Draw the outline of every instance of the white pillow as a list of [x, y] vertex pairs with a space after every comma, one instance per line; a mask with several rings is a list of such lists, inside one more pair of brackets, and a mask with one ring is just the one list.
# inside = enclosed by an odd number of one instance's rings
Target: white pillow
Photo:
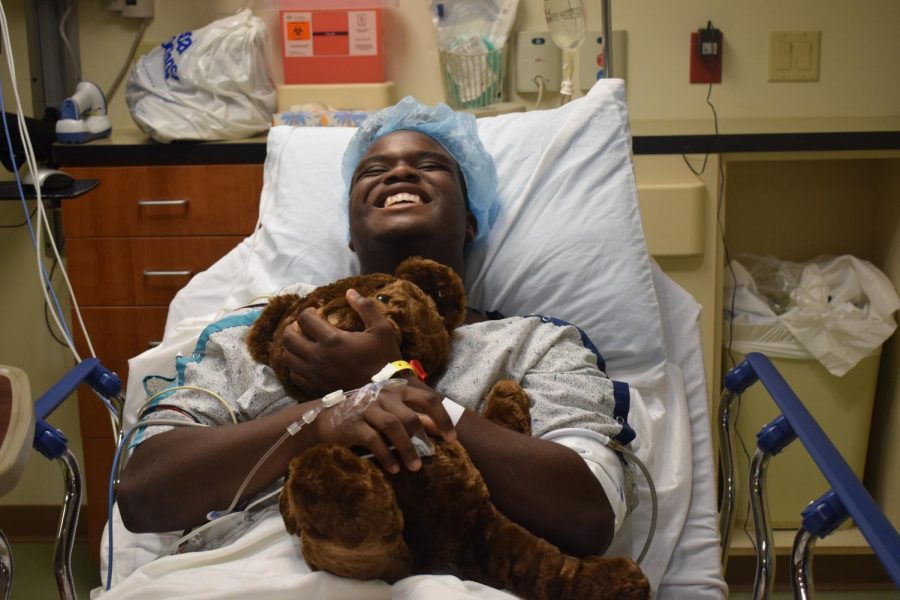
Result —
[[[468, 249], [466, 281], [471, 307], [499, 311], [507, 316], [535, 313], [562, 319], [583, 328], [606, 359], [609, 374], [634, 384], [652, 384], [664, 376], [665, 355], [659, 311], [640, 219], [630, 151], [631, 143], [623, 83], [619, 80], [600, 80], [586, 96], [558, 109], [511, 114], [478, 120], [480, 136], [495, 160], [500, 184], [500, 215], [486, 242]], [[358, 272], [358, 265], [347, 245], [347, 227], [340, 167], [343, 150], [355, 130], [348, 128], [296, 128], [281, 125], [270, 130], [261, 205], [260, 229], [207, 271], [197, 276], [177, 296], [170, 307], [167, 335], [179, 320], [218, 310], [227, 296], [225, 308], [234, 308], [298, 280], [320, 285]]]

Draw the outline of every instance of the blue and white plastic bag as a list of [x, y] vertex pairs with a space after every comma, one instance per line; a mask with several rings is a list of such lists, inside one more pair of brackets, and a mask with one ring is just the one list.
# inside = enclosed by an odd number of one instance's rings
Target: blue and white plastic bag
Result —
[[269, 130], [276, 105], [276, 93], [267, 57], [267, 33], [264, 23], [247, 9], [234, 15], [221, 19], [199, 29], [178, 34], [138, 59], [129, 76], [126, 91], [126, 100], [133, 119], [141, 129], [156, 141], [193, 140], [211, 141], [246, 138]]

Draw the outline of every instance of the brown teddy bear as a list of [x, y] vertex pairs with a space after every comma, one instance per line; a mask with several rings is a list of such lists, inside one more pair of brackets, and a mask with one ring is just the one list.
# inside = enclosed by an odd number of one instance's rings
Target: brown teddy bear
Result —
[[[579, 559], [563, 554], [558, 548], [509, 520], [492, 504], [487, 486], [461, 444], [435, 439], [433, 456], [422, 456], [422, 466], [416, 473], [403, 469], [393, 476], [342, 445], [317, 445], [292, 460], [279, 504], [287, 532], [300, 535], [303, 556], [310, 568], [357, 579], [381, 579], [391, 583], [412, 574], [451, 570], [462, 577], [534, 599], [648, 599], [650, 586], [639, 568], [631, 559], [592, 557]], [[463, 322], [466, 312], [465, 292], [460, 278], [448, 267], [427, 259], [411, 258], [400, 264], [393, 277], [384, 274], [350, 277], [315, 290], [304, 299], [292, 294], [273, 298], [248, 333], [247, 344], [254, 358], [271, 366], [292, 397], [302, 401], [310, 399], [290, 381], [288, 370], [281, 360], [281, 341], [284, 330], [306, 307], [314, 306], [320, 315], [336, 326], [349, 330], [363, 330], [362, 321], [345, 300], [345, 291], [351, 287], [374, 301], [394, 328], [403, 358], [420, 360], [428, 374], [440, 373], [449, 356], [451, 331]], [[513, 381], [495, 383], [486, 400], [485, 417], [519, 432], [530, 433], [529, 401], [525, 392]]]

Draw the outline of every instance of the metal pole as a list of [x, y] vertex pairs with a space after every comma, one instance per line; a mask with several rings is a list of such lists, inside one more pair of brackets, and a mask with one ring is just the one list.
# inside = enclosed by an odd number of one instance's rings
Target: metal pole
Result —
[[793, 544], [791, 559], [791, 582], [795, 600], [812, 600], [814, 593], [812, 577], [812, 549], [819, 538], [801, 527], [798, 531]]
[[763, 450], [757, 449], [751, 461], [749, 485], [750, 491], [750, 504], [756, 538], [757, 560], [753, 594], [753, 600], [764, 600], [768, 598], [773, 588], [775, 571], [772, 530], [767, 520], [768, 507], [765, 492], [765, 483], [768, 463], [771, 455]]
[[11, 592], [13, 577], [13, 559], [8, 540], [2, 530], [0, 530], [0, 600], [9, 600]]
[[80, 508], [82, 492], [82, 484], [81, 475], [75, 455], [67, 448], [64, 454], [57, 458], [63, 471], [65, 482], [65, 497], [57, 532], [57, 540], [54, 552], [54, 572], [60, 597], [64, 600], [76, 600], [76, 596], [71, 571], [71, 557]]
[[732, 423], [731, 410], [737, 397], [734, 393], [725, 388], [720, 399], [718, 420], [719, 430], [719, 447], [723, 485], [723, 489], [719, 507], [719, 528], [722, 547], [721, 562], [723, 573], [727, 565], [733, 512], [735, 500], [735, 487], [733, 453]]
[[613, 68], [612, 32], [611, 4], [610, 0], [601, 0], [603, 45], [605, 77], [610, 78], [615, 76]]

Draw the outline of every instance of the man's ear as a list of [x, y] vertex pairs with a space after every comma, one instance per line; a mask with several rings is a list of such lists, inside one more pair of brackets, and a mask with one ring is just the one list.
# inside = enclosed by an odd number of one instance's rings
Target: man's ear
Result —
[[477, 236], [478, 229], [478, 225], [476, 217], [468, 210], [466, 213], [466, 232], [465, 241], [470, 242], [474, 240]]

